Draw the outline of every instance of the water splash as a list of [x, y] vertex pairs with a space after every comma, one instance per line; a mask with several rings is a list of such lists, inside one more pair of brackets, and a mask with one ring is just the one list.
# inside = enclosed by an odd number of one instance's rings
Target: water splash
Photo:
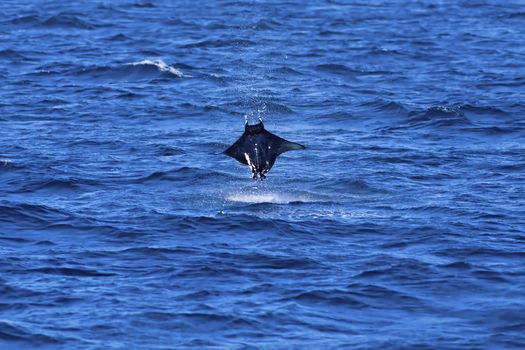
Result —
[[226, 200], [233, 202], [252, 204], [272, 203], [273, 204], [287, 204], [297, 202], [307, 203], [319, 201], [310, 195], [305, 194], [293, 193], [267, 192], [269, 191], [257, 192], [253, 189], [252, 191], [246, 192], [241, 191], [239, 192], [231, 193], [226, 196]]

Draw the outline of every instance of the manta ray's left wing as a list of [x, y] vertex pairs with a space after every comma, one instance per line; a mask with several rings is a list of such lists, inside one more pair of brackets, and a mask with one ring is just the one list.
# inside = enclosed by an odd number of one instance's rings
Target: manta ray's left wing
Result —
[[276, 156], [288, 151], [295, 150], [300, 150], [305, 149], [305, 146], [304, 146], [300, 144], [288, 141], [284, 139], [265, 130], [264, 133], [266, 137], [269, 141], [269, 143], [276, 152]]
[[271, 169], [277, 157], [281, 154], [288, 151], [293, 150], [298, 150], [306, 148], [302, 145], [288, 141], [278, 136], [271, 133], [264, 129], [263, 134], [267, 141], [268, 146], [270, 147], [268, 150], [268, 170]]

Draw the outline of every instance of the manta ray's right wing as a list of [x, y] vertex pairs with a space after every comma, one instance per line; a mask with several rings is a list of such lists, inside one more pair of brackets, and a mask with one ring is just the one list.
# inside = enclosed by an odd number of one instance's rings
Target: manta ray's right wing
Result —
[[245, 135], [242, 135], [235, 143], [223, 152], [225, 154], [229, 156], [246, 165], [249, 165], [246, 158], [245, 153], [242, 148], [242, 146], [244, 142]]

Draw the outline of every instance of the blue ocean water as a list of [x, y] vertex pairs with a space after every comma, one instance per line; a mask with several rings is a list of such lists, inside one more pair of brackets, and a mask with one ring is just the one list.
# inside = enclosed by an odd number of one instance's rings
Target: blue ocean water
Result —
[[[0, 349], [525, 349], [525, 3], [521, 1], [334, 1], [166, 1], [2, 1], [0, 10]], [[262, 117], [269, 131], [308, 147], [280, 156], [265, 182], [252, 182], [249, 169], [221, 153], [242, 134], [245, 116], [252, 122]]]

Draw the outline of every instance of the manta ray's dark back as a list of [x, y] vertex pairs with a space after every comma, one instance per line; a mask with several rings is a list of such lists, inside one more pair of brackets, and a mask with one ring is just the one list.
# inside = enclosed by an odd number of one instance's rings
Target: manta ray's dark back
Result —
[[252, 177], [256, 180], [258, 176], [261, 180], [265, 178], [267, 173], [272, 167], [277, 157], [281, 154], [288, 151], [305, 149], [304, 145], [288, 141], [267, 131], [262, 122], [254, 125], [245, 124], [245, 130], [243, 134], [234, 144], [224, 151], [225, 154], [234, 158], [243, 164], [250, 166], [252, 173]]

